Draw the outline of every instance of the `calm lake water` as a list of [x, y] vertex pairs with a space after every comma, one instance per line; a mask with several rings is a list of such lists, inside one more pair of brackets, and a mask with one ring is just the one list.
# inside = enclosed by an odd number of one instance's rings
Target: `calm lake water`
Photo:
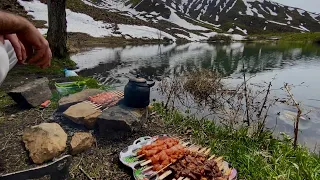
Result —
[[[292, 91], [297, 101], [301, 102], [305, 112], [312, 111], [306, 116], [306, 120], [301, 120], [300, 131], [300, 143], [307, 145], [310, 149], [315, 148], [320, 141], [320, 46], [300, 44], [278, 44], [274, 43], [264, 44], [245, 44], [241, 43], [223, 44], [189, 43], [190, 44], [178, 45], [174, 44], [168, 45], [158, 45], [130, 46], [115, 48], [95, 48], [91, 50], [73, 55], [72, 58], [79, 66], [79, 73], [86, 76], [94, 76], [101, 82], [108, 84], [112, 84], [119, 89], [123, 89], [124, 85], [128, 82], [126, 75], [132, 73], [159, 80], [174, 74], [181, 75], [197, 69], [205, 69], [216, 70], [225, 77], [225, 83], [231, 87], [239, 84], [243, 82], [242, 75], [243, 63], [246, 68], [252, 84], [268, 82], [274, 79], [272, 83], [272, 95], [281, 97], [286, 95], [286, 92], [280, 89], [286, 83], [295, 85]], [[267, 126], [271, 128], [275, 127], [275, 135], [284, 132], [292, 135], [293, 129], [293, 121], [284, 114], [292, 112], [296, 114], [296, 110], [292, 107], [283, 105], [277, 105], [270, 110], [270, 115]], [[153, 87], [152, 94], [152, 98], [160, 98], [158, 92]]]

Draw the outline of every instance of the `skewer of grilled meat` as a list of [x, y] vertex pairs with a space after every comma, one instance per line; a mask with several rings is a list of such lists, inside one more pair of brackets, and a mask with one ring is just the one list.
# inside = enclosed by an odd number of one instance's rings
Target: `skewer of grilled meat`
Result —
[[185, 156], [185, 157], [178, 161], [173, 165], [169, 167], [173, 172], [174, 170], [175, 178], [177, 179], [180, 177], [184, 177], [188, 178], [192, 180], [198, 180], [203, 179], [203, 180], [207, 179], [210, 180], [215, 179], [222, 180], [224, 179], [222, 173], [219, 169], [215, 160], [206, 160], [206, 158], [204, 155], [197, 153], [190, 153]]

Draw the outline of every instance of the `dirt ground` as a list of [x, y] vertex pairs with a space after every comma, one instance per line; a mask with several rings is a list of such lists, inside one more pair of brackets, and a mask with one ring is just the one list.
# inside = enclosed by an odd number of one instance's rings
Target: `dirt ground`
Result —
[[[55, 113], [55, 109], [51, 108], [41, 110], [36, 108], [30, 109], [22, 109], [5, 94], [5, 92], [19, 85], [35, 79], [38, 76], [34, 74], [25, 74], [27, 75], [17, 77], [15, 73], [19, 67], [10, 72], [7, 78], [0, 88], [0, 167], [0, 174], [4, 174], [30, 168], [36, 166], [30, 159], [22, 141], [23, 130], [29, 126], [37, 125], [43, 122], [56, 122], [61, 125], [68, 135], [69, 142], [74, 132], [85, 131], [93, 133], [97, 139], [96, 146], [86, 152], [73, 156], [70, 172], [71, 179], [88, 179], [79, 169], [79, 165], [94, 179], [112, 179], [121, 180], [132, 179], [132, 170], [122, 165], [119, 159], [119, 154], [121, 150], [133, 143], [134, 140], [142, 136], [150, 135], [151, 136], [166, 133], [171, 129], [167, 127], [157, 118], [150, 118], [144, 126], [142, 130], [119, 138], [115, 140], [99, 137], [94, 131], [90, 131], [81, 126], [78, 126], [66, 119], [62, 118], [59, 114]], [[53, 80], [60, 77], [52, 76], [48, 79]], [[68, 154], [68, 149], [61, 155]]]

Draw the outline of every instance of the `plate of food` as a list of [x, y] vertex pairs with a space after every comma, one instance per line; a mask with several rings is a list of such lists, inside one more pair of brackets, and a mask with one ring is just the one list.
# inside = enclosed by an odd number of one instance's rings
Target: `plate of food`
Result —
[[178, 138], [170, 137], [166, 135], [159, 135], [152, 137], [148, 136], [140, 138], [133, 142], [134, 143], [120, 152], [120, 162], [133, 169], [133, 175], [136, 180], [163, 180], [168, 179], [173, 180], [210, 180], [214, 179], [219, 180], [237, 180], [237, 170], [234, 168], [221, 157], [215, 155], [211, 155], [211, 148], [203, 147], [183, 141]]

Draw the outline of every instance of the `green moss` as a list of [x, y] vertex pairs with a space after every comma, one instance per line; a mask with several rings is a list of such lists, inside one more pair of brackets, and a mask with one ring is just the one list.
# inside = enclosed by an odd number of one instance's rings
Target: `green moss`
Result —
[[0, 90], [0, 117], [1, 115], [2, 109], [6, 107], [7, 106], [15, 104], [15, 103], [4, 91]]
[[237, 130], [232, 129], [226, 126], [219, 126], [214, 123], [214, 121], [203, 119], [198, 119], [193, 116], [188, 116], [188, 114], [183, 114], [176, 110], [165, 110], [161, 104], [154, 104], [154, 109], [164, 120], [166, 124], [175, 128], [178, 132], [183, 133], [188, 132], [194, 141], [204, 146], [210, 146], [212, 150], [212, 154], [216, 154], [218, 156], [223, 156], [225, 160], [238, 170], [238, 179], [256, 180], [260, 179], [297, 180], [317, 180], [320, 176], [320, 157], [311, 153], [305, 148], [300, 146], [294, 149], [292, 145], [292, 140], [287, 136], [283, 134], [283, 140], [279, 140], [272, 137], [272, 132], [266, 131], [257, 136], [250, 136], [246, 127], [241, 128]]

